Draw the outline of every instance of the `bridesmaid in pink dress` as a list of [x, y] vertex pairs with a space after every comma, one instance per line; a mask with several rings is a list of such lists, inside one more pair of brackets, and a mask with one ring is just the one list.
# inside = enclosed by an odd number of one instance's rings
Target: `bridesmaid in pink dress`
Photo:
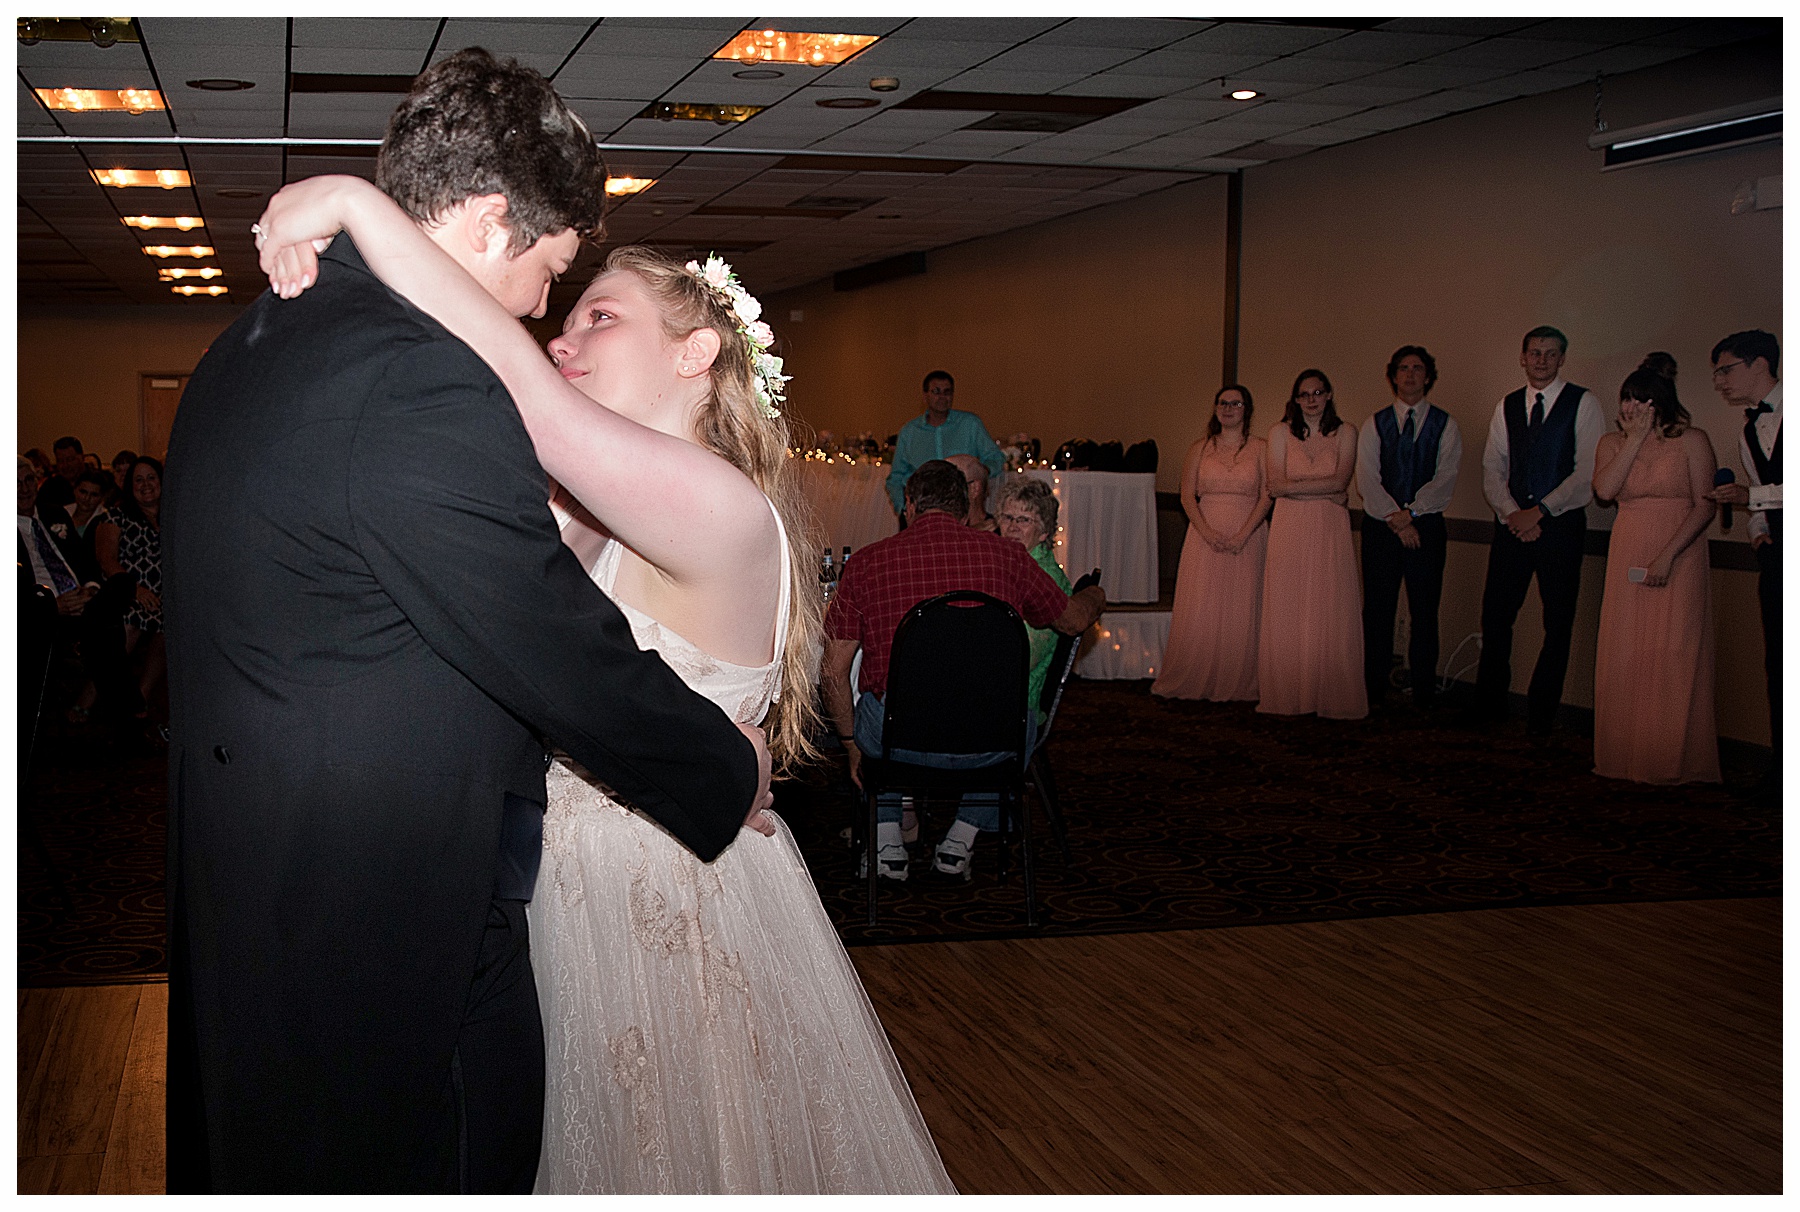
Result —
[[1364, 679], [1360, 589], [1346, 503], [1356, 458], [1356, 429], [1337, 418], [1329, 380], [1321, 370], [1307, 369], [1297, 377], [1283, 420], [1271, 429], [1265, 454], [1267, 491], [1274, 500], [1265, 565], [1258, 665], [1261, 699], [1257, 711], [1285, 715], [1316, 713], [1327, 718], [1360, 719], [1369, 713]]
[[1150, 689], [1160, 696], [1218, 701], [1256, 700], [1259, 695], [1257, 672], [1258, 632], [1267, 531], [1263, 524], [1273, 504], [1264, 491], [1263, 440], [1249, 436], [1254, 403], [1248, 389], [1234, 383], [1217, 392], [1206, 437], [1189, 448], [1179, 494], [1190, 524], [1182, 548], [1170, 630], [1161, 673]]
[[1611, 535], [1597, 647], [1594, 750], [1596, 774], [1646, 783], [1720, 782], [1714, 705], [1714, 639], [1708, 547], [1701, 539], [1717, 509], [1709, 499], [1717, 464], [1708, 435], [1693, 427], [1674, 390], [1674, 358], [1654, 352], [1623, 382], [1620, 399], [1620, 431], [1602, 436], [1596, 453], [1595, 496], [1617, 502], [1620, 510]]

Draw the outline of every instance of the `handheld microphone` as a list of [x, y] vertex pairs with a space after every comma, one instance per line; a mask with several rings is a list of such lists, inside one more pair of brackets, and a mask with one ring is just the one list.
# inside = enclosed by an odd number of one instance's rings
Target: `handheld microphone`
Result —
[[[1715, 488], [1735, 483], [1735, 476], [1730, 468], [1721, 467], [1715, 472], [1714, 481]], [[1732, 528], [1733, 520], [1733, 506], [1727, 502], [1722, 504], [1722, 511], [1721, 522], [1723, 530], [1728, 531]]]

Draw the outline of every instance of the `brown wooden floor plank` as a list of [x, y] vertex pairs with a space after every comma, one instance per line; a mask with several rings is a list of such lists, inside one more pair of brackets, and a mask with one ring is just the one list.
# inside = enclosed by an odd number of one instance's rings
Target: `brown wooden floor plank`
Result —
[[[18, 990], [18, 1020], [16, 1026], [18, 1053], [18, 1089], [21, 1099], [30, 1086], [41, 1062], [56, 1019], [64, 1007], [67, 990], [60, 988], [32, 988]], [[22, 1156], [25, 1138], [20, 1136]]]
[[124, 1064], [117, 1103], [98, 1187], [100, 1194], [162, 1194], [165, 1189], [165, 1109], [168, 990], [166, 983], [143, 987]]
[[104, 1155], [142, 986], [120, 985], [70, 990], [64, 1011], [55, 1018], [46, 1044], [44, 1058], [20, 1100], [20, 1156]]

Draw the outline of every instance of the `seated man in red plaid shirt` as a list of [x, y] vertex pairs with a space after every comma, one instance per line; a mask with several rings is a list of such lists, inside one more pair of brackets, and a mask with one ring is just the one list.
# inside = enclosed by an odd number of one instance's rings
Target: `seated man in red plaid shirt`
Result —
[[[963, 473], [945, 460], [930, 460], [918, 468], [905, 485], [907, 527], [897, 535], [861, 549], [846, 566], [827, 614], [823, 685], [826, 706], [849, 755], [851, 777], [859, 785], [862, 753], [880, 756], [886, 681], [895, 631], [906, 612], [921, 602], [953, 590], [977, 590], [1008, 602], [1032, 625], [1078, 635], [1096, 620], [1104, 607], [1104, 591], [1094, 586], [1069, 598], [1019, 544], [964, 525], [970, 503]], [[992, 793], [966, 793], [957, 819], [936, 851], [935, 870], [968, 879], [972, 847], [979, 830], [998, 828], [998, 796]], [[907, 879], [908, 859], [901, 835], [901, 797], [882, 794], [878, 801], [877, 869], [883, 878]], [[864, 653], [858, 682], [861, 695], [853, 710], [849, 671], [858, 648]], [[1036, 711], [1028, 712], [1028, 745], [1035, 740]]]

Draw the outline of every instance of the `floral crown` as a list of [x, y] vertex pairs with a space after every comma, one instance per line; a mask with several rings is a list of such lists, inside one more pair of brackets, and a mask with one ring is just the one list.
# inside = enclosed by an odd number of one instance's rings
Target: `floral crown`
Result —
[[718, 297], [737, 320], [737, 330], [744, 336], [749, 346], [756, 396], [770, 420], [780, 416], [778, 406], [785, 401], [785, 385], [792, 377], [782, 374], [783, 359], [768, 352], [774, 338], [771, 328], [760, 319], [762, 306], [756, 298], [743, 288], [731, 266], [717, 255], [710, 255], [703, 265], [691, 259], [684, 268]]

